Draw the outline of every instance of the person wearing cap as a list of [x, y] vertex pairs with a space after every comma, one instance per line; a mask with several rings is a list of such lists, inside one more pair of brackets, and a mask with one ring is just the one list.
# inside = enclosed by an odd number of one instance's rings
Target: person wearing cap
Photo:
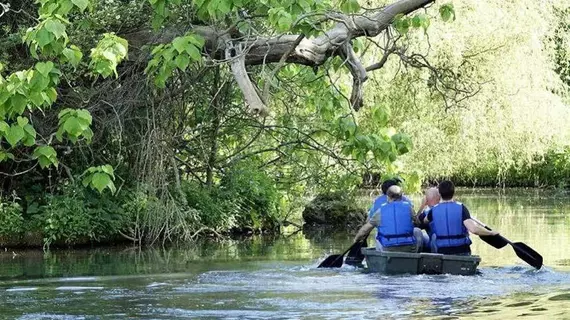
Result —
[[[369, 211], [368, 215], [368, 219], [370, 219], [375, 212], [384, 204], [388, 202], [388, 198], [386, 194], [386, 193], [388, 189], [389, 188], [394, 185], [399, 185], [400, 180], [397, 178], [393, 178], [395, 179], [389, 179], [384, 181], [381, 186], [382, 195], [378, 196], [374, 201], [372, 206]], [[403, 196], [402, 199], [407, 202], [412, 203], [407, 197]]]
[[411, 203], [403, 199], [401, 186], [393, 185], [386, 190], [387, 203], [383, 204], [374, 212], [372, 216], [359, 230], [354, 238], [354, 242], [362, 241], [376, 226], [377, 230], [376, 245], [376, 250], [381, 251], [420, 252], [423, 246], [422, 233], [419, 228], [414, 227], [415, 215]]
[[438, 190], [441, 196], [441, 202], [429, 209], [423, 219], [425, 224], [429, 224], [431, 253], [437, 253], [459, 255], [471, 255], [469, 232], [481, 236], [492, 236], [498, 234], [497, 232], [488, 230], [481, 226], [471, 218], [469, 211], [465, 205], [453, 199], [454, 193], [454, 184], [450, 181], [446, 180], [441, 182], [438, 186]]

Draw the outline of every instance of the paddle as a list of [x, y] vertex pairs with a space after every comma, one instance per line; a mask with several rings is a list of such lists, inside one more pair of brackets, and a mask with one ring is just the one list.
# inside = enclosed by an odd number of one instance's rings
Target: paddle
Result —
[[317, 268], [338, 268], [342, 267], [344, 254], [345, 255], [354, 248], [363, 246], [361, 241], [352, 244], [344, 253], [332, 255], [326, 258]]
[[363, 267], [362, 262], [363, 261], [365, 257], [362, 253], [361, 249], [367, 247], [367, 235], [360, 243], [359, 241], [359, 245], [353, 246], [353, 248], [349, 251], [347, 256], [344, 262], [345, 264], [357, 267]]
[[[543, 264], [543, 257], [537, 252], [524, 243], [520, 242], [512, 242], [499, 234], [492, 236], [480, 236], [481, 239], [487, 243], [498, 249], [502, 248], [508, 244], [510, 244], [518, 257], [530, 265], [537, 269], [541, 268]], [[481, 222], [476, 219], [471, 218], [476, 222], [488, 230], [492, 231], [490, 228]]]

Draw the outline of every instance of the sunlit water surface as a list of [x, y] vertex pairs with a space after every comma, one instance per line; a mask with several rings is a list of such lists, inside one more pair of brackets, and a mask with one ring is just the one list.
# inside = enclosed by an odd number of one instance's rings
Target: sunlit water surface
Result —
[[474, 238], [473, 252], [481, 256], [480, 274], [476, 276], [425, 275], [385, 276], [365, 273], [351, 267], [332, 270], [316, 269], [317, 264], [328, 254], [342, 252], [351, 244], [352, 234], [346, 232], [332, 233], [296, 233], [276, 238], [257, 238], [246, 240], [196, 244], [190, 247], [139, 250], [128, 248], [52, 252], [46, 255], [37, 251], [9, 251], [0, 253], [0, 317], [4, 319], [228, 319], [384, 319], [434, 318], [449, 319], [463, 318], [508, 319], [520, 317], [527, 319], [570, 319], [570, 205], [568, 195], [531, 191], [474, 191], [463, 190], [458, 198], [468, 206], [473, 214], [513, 241], [523, 241], [541, 253], [545, 260], [545, 267], [537, 272], [519, 260], [509, 247], [497, 250]]

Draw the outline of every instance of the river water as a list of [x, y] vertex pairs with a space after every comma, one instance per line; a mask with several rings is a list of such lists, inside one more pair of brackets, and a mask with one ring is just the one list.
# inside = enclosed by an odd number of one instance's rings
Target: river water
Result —
[[0, 319], [316, 319], [509, 319], [520, 317], [527, 319], [570, 319], [570, 230], [570, 208], [569, 195], [534, 190], [526, 191], [462, 190], [457, 198], [469, 207], [472, 214], [514, 241], [523, 241], [543, 255], [545, 267], [537, 272], [519, 260], [509, 246], [497, 251], [474, 236], [472, 250], [481, 257], [480, 274], [476, 276], [426, 275], [387, 276], [365, 273], [348, 266], [333, 270], [316, 269], [319, 262], [329, 254], [342, 252], [351, 245], [352, 234], [346, 232], [332, 233], [293, 233], [275, 238], [259, 237], [238, 241], [207, 242], [185, 247], [137, 250], [132, 248], [52, 251], [49, 255], [39, 251], [7, 251], [0, 253]]

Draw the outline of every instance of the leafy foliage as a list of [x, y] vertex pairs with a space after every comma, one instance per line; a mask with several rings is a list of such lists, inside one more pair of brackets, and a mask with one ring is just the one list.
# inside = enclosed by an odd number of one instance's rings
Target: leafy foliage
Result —
[[158, 45], [152, 52], [153, 57], [149, 62], [145, 71], [149, 74], [155, 74], [154, 84], [159, 88], [166, 88], [166, 82], [171, 76], [173, 71], [177, 69], [181, 72], [185, 72], [191, 63], [197, 62], [201, 60], [201, 53], [204, 43], [204, 39], [197, 35], [193, 34], [188, 34], [185, 36], [175, 38], [170, 44], [164, 45]]
[[117, 191], [113, 181], [115, 179], [113, 167], [109, 165], [102, 165], [104, 166], [92, 167], [89, 168], [84, 172], [82, 182], [83, 186], [87, 187], [88, 186], [96, 190], [100, 193], [102, 193], [104, 189], [109, 189], [113, 195]]
[[110, 33], [105, 33], [95, 48], [91, 49], [91, 61], [89, 65], [90, 68], [93, 73], [100, 75], [106, 78], [114, 74], [118, 78], [117, 70], [116, 70], [119, 63], [127, 57], [128, 49], [128, 42], [124, 39]]
[[5, 236], [18, 235], [22, 233], [25, 229], [24, 221], [23, 212], [22, 208], [15, 198], [7, 201], [4, 197], [0, 201], [0, 236]]
[[[355, 113], [350, 107], [351, 81], [348, 60], [338, 55], [310, 66], [288, 63], [290, 56], [277, 65], [246, 66], [249, 78], [265, 94], [272, 113], [262, 120], [245, 113], [244, 100], [225, 55], [214, 47], [250, 39], [243, 49], [247, 56], [268, 37], [280, 39], [321, 36], [335, 24], [342, 13], [355, 17], [393, 1], [362, 2], [355, 0], [230, 1], [226, 0], [40, 0], [21, 4], [26, 15], [9, 11], [0, 32], [0, 170], [4, 174], [3, 194], [26, 194], [26, 199], [5, 203], [12, 230], [33, 225], [42, 231], [47, 245], [60, 241], [95, 241], [123, 233], [132, 241], [154, 243], [182, 240], [190, 241], [203, 234], [222, 234], [231, 230], [269, 230], [298, 217], [307, 196], [338, 191], [345, 194], [361, 186], [363, 173], [405, 177], [406, 193], [419, 189], [424, 180], [451, 177], [466, 184], [566, 185], [568, 109], [564, 102], [568, 64], [567, 4], [560, 0], [550, 2], [525, 0], [515, 8], [498, 0], [444, 3], [394, 18], [390, 28], [376, 37], [352, 39], [351, 44], [363, 64], [382, 62], [383, 68], [367, 74], [364, 108]], [[158, 36], [149, 42], [140, 43], [153, 28]], [[216, 31], [218, 38], [198, 36]]]
[[41, 207], [40, 212], [34, 217], [39, 224], [43, 232], [45, 248], [57, 241], [62, 241], [69, 244], [83, 240], [97, 241], [102, 239], [116, 236], [119, 231], [124, 228], [126, 223], [124, 211], [121, 209], [120, 204], [116, 202], [84, 189], [77, 185], [69, 185], [63, 189], [62, 193], [58, 195], [48, 195], [45, 205]]

